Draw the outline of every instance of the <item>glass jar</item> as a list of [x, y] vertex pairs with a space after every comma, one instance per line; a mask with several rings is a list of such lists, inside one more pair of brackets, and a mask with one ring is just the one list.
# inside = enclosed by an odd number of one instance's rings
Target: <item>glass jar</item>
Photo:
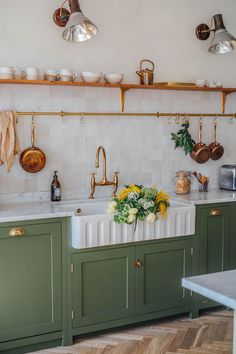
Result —
[[176, 191], [175, 189], [176, 194], [181, 194], [179, 195], [187, 194], [190, 192], [191, 188], [191, 172], [185, 171], [180, 171], [176, 173]]

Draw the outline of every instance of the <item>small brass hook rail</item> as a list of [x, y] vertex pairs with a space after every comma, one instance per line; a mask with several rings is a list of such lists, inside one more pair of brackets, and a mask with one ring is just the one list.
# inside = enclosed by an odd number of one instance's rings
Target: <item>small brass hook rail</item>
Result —
[[23, 112], [19, 111], [20, 112], [16, 112], [17, 116], [42, 116], [49, 117], [47, 116], [68, 117], [88, 117], [92, 116], [99, 117], [104, 117], [108, 116], [115, 117], [122, 117], [120, 116], [129, 117], [167, 117], [169, 120], [169, 117], [176, 117], [178, 120], [184, 117], [201, 118], [204, 116], [204, 118], [210, 117], [215, 118], [217, 115], [217, 118], [236, 118], [236, 113], [220, 113], [222, 114], [216, 113], [172, 113], [168, 112], [168, 113], [153, 112], [153, 113], [149, 112], [145, 113], [135, 112], [131, 113], [127, 112], [66, 112], [62, 111], [46, 112], [48, 111], [42, 112], [33, 112], [27, 111]]

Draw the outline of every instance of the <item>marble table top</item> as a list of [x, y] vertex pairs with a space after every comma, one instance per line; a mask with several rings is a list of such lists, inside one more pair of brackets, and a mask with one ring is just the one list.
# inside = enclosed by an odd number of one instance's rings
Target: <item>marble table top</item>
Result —
[[236, 310], [236, 269], [234, 270], [228, 271], [197, 276], [182, 279], [182, 286], [196, 293], [206, 297], [231, 308]]

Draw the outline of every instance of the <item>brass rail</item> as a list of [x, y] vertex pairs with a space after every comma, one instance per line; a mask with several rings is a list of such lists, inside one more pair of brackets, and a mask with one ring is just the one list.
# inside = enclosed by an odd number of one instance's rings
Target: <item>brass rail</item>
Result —
[[80, 118], [85, 117], [95, 116], [99, 117], [104, 116], [123, 117], [127, 116], [128, 117], [154, 117], [158, 118], [160, 117], [177, 118], [181, 119], [182, 118], [188, 119], [190, 117], [200, 117], [229, 118], [236, 118], [236, 113], [162, 113], [158, 112], [146, 113], [110, 112], [66, 112], [62, 111], [46, 112], [33, 112], [35, 111], [21, 112], [16, 112], [18, 116], [48, 116], [71, 117], [75, 117], [79, 116]]

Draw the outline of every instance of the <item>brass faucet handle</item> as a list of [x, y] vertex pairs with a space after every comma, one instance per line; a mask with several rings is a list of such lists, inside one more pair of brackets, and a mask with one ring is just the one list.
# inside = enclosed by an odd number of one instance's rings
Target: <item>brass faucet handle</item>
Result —
[[113, 193], [112, 192], [112, 197], [116, 197], [116, 193], [118, 189], [119, 180], [118, 177], [119, 172], [118, 171], [114, 171], [114, 183], [113, 181], [114, 186]]

